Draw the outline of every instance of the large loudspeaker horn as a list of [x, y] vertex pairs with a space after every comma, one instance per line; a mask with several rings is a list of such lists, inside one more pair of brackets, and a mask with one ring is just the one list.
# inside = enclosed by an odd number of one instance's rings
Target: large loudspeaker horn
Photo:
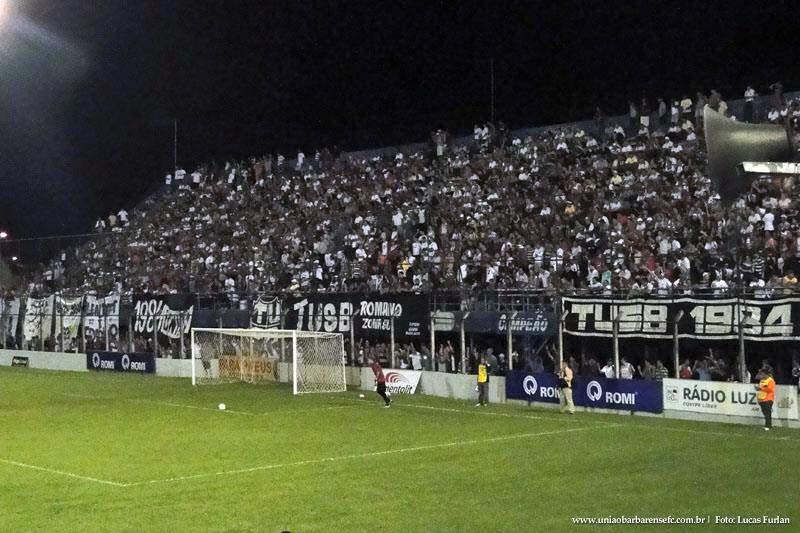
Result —
[[704, 125], [708, 156], [708, 170], [712, 181], [716, 184], [723, 202], [729, 202], [748, 188], [751, 180], [737, 174], [737, 167], [744, 161], [763, 161], [784, 162], [792, 160], [792, 147], [784, 126], [742, 123], [728, 118], [706, 105], [704, 111]]

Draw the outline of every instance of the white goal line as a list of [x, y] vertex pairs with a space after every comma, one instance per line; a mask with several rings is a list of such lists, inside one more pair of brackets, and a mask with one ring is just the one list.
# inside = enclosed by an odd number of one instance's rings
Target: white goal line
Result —
[[129, 483], [124, 486], [135, 486], [168, 483], [214, 477], [242, 474], [275, 469], [351, 460], [364, 459], [381, 456], [414, 452], [452, 447], [491, 443], [517, 439], [521, 439], [561, 434], [603, 428], [614, 427], [618, 424], [610, 424], [602, 426], [595, 426], [517, 434], [485, 438], [426, 445], [347, 455], [336, 456], [285, 463], [271, 464], [248, 468], [182, 476]]
[[360, 459], [428, 450], [489, 443], [518, 439], [548, 436], [602, 428], [614, 427], [620, 424], [610, 424], [603, 426], [595, 426], [517, 434], [479, 439], [467, 440], [377, 451], [284, 463], [269, 464], [255, 467], [167, 478], [125, 483], [112, 481], [34, 465], [7, 459], [0, 459], [1, 463], [100, 484], [122, 488], [169, 483], [215, 477], [243, 474], [268, 470]]

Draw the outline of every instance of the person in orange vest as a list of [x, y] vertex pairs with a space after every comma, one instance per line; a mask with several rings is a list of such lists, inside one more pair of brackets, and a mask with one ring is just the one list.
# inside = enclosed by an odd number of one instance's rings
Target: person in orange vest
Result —
[[772, 425], [772, 409], [774, 400], [775, 386], [775, 382], [773, 378], [771, 369], [766, 367], [761, 369], [759, 373], [760, 377], [759, 383], [755, 388], [757, 391], [757, 400], [765, 418], [765, 431], [769, 431]]

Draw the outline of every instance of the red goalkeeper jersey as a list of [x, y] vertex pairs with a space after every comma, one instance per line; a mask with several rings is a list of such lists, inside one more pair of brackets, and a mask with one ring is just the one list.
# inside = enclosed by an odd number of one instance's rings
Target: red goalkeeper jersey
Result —
[[372, 370], [375, 375], [376, 383], [385, 383], [385, 378], [382, 367], [376, 360], [371, 366]]

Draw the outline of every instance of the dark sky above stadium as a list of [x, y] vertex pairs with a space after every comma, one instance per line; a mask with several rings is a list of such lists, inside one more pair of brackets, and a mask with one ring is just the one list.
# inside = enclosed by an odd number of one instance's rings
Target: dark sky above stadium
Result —
[[490, 59], [494, 59], [496, 116], [515, 127], [589, 118], [598, 103], [609, 114], [624, 112], [629, 98], [672, 96], [718, 87], [726, 97], [739, 97], [748, 81], [763, 93], [769, 84], [781, 79], [788, 88], [798, 88], [798, 40], [796, 6], [789, 2], [620, 2], [564, 1], [536, 2], [348, 1], [344, 2], [200, 0], [79, 1], [67, 0], [0, 0], [11, 14], [0, 26], [0, 227], [19, 237], [88, 232], [97, 216], [132, 204], [157, 187], [172, 164], [173, 118], [179, 121], [179, 163], [188, 167], [199, 160], [275, 152], [291, 155], [301, 146], [307, 154], [324, 145], [353, 149], [424, 140], [436, 126], [462, 133], [490, 116]]

